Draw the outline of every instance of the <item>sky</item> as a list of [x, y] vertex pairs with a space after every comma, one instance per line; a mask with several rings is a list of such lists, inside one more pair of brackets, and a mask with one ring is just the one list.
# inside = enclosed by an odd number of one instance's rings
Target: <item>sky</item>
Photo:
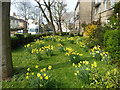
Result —
[[[78, 0], [66, 0], [68, 12], [69, 12], [73, 11], [73, 13]], [[12, 16], [13, 12], [17, 12], [18, 10], [14, 7], [16, 6], [11, 5], [11, 12], [10, 13]], [[12, 3], [14, 0], [11, 0]], [[35, 1], [34, 3], [36, 3]]]

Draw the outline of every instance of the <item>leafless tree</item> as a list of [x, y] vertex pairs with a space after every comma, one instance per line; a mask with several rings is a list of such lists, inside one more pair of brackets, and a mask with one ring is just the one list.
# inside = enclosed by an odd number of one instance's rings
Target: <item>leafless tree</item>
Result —
[[[43, 5], [40, 1], [41, 0], [38, 1], [39, 0], [35, 0], [39, 6], [39, 8], [40, 8], [42, 12], [44, 17], [48, 23], [49, 24], [52, 26], [53, 31], [53, 35], [56, 35], [56, 32], [53, 19], [52, 10], [51, 11], [52, 6], [55, 1], [56, 0], [42, 0], [43, 1]], [[46, 12], [45, 14], [45, 10], [46, 8], [49, 14], [49, 16], [47, 16]], [[45, 9], [43, 7], [44, 5]]]
[[53, 12], [54, 18], [54, 20], [58, 27], [58, 31], [59, 29], [61, 34], [62, 30], [62, 26], [60, 25], [62, 25], [62, 21], [63, 17], [66, 12], [67, 9], [66, 8], [67, 5], [65, 1], [61, 0], [56, 0], [54, 4]]
[[74, 19], [74, 13], [72, 12], [67, 12], [63, 17], [63, 22], [66, 28], [66, 33], [67, 31], [69, 28], [68, 28], [70, 23], [73, 23], [74, 22], [73, 17]]

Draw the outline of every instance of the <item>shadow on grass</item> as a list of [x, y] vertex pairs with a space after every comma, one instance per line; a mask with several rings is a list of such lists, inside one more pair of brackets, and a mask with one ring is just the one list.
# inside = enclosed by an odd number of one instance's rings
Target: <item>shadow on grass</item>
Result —
[[[13, 75], [20, 74], [18, 75], [25, 74], [27, 73], [27, 68], [30, 68], [28, 67], [14, 67], [14, 71]], [[53, 67], [51, 68], [55, 70], [56, 69], [72, 66], [71, 65], [71, 63], [69, 62], [62, 62], [64, 63], [59, 63], [51, 65]], [[44, 66], [39, 66], [39, 70], [43, 68], [48, 68], [49, 65], [42, 65]], [[33, 67], [29, 69], [31, 69], [31, 71], [38, 72], [38, 69], [37, 69]]]
[[60, 88], [64, 86], [65, 84], [59, 81], [57, 81], [54, 79], [52, 80], [45, 85], [45, 88], [49, 88], [49, 90], [53, 90], [53, 88]]

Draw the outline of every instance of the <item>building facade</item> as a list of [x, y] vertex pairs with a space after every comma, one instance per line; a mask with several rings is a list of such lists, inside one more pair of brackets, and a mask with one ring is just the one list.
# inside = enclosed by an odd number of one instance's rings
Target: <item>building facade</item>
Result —
[[111, 15], [113, 11], [113, 6], [114, 6], [116, 2], [120, 1], [120, 0], [96, 0], [94, 1], [93, 12], [93, 20], [91, 20], [97, 22], [101, 16], [101, 22], [103, 26], [105, 22], [106, 24], [107, 22], [107, 20]]
[[85, 24], [83, 23], [88, 24], [92, 22], [92, 12], [91, 14], [92, 10], [92, 3], [91, 2], [92, 0], [85, 1], [83, 0], [78, 0], [77, 4], [75, 8], [74, 17], [74, 21], [75, 29], [78, 30], [78, 31], [81, 35], [83, 31], [84, 33], [84, 28], [82, 28], [82, 24]]
[[83, 31], [84, 33], [84, 30], [81, 25], [84, 23], [87, 24], [91, 23], [95, 23], [99, 22], [101, 16], [101, 22], [103, 26], [105, 22], [106, 24], [107, 22], [107, 20], [111, 15], [113, 11], [113, 6], [114, 6], [116, 2], [120, 1], [120, 0], [86, 0], [88, 1], [84, 0], [86, 1], [82, 0], [78, 0], [78, 1], [75, 8], [74, 15], [74, 23], [76, 30], [78, 30], [80, 33], [80, 35]]
[[17, 16], [14, 12], [13, 16], [10, 16], [10, 28], [26, 28], [26, 26], [27, 22], [24, 20], [19, 18], [21, 17]]

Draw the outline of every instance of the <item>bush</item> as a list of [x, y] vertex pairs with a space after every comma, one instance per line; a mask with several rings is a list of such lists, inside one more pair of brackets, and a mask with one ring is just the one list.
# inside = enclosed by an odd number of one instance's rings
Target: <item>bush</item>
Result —
[[87, 45], [89, 48], [93, 48], [94, 46], [99, 44], [99, 41], [94, 39], [95, 40], [90, 41]]
[[95, 38], [95, 31], [97, 27], [98, 26], [91, 24], [93, 25], [89, 25], [85, 27], [85, 35], [86, 35], [88, 40], [91, 40]]
[[95, 39], [98, 40], [98, 44], [102, 46], [103, 44], [105, 31], [108, 29], [101, 26], [98, 26], [95, 33]]
[[120, 38], [120, 34], [119, 36], [120, 31], [118, 30], [111, 30], [113, 31], [106, 32], [104, 38], [104, 49], [109, 52], [110, 52], [111, 57], [115, 59], [116, 61], [120, 62], [120, 46], [119, 48], [120, 44], [120, 41], [119, 43]]
[[70, 37], [74, 37], [74, 34], [72, 33], [70, 33]]
[[51, 35], [53, 33], [46, 33], [48, 34], [43, 33], [43, 34], [32, 35], [29, 33], [27, 33], [25, 37], [23, 34], [15, 34], [15, 35], [11, 37], [11, 48], [14, 49], [20, 46], [22, 46], [29, 43], [34, 41], [36, 39], [41, 39], [42, 36]]

